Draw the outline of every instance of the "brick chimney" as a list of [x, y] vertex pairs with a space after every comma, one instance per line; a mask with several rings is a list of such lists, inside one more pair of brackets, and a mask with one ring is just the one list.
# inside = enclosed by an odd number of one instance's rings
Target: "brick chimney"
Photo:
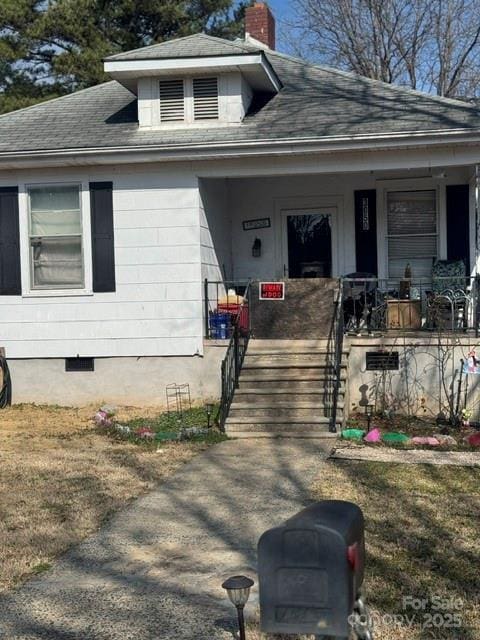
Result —
[[245, 16], [245, 25], [246, 35], [251, 37], [264, 44], [271, 49], [275, 49], [275, 19], [267, 3], [263, 2], [255, 2], [253, 6], [247, 8]]

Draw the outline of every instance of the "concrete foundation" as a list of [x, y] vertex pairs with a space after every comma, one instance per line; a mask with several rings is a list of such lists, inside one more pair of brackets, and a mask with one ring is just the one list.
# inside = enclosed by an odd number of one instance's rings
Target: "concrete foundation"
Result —
[[206, 399], [218, 399], [221, 394], [220, 376], [221, 364], [226, 352], [226, 343], [206, 345], [204, 357], [140, 357], [96, 358], [94, 372], [65, 372], [65, 359], [12, 359], [8, 360], [11, 375], [14, 404], [22, 403], [55, 404], [63, 406], [80, 406], [104, 403], [138, 406], [162, 406], [166, 404], [165, 386], [171, 383], [189, 383], [192, 401], [202, 401]]
[[[480, 342], [475, 336], [441, 335], [430, 334], [410, 335], [405, 336], [363, 337], [346, 337], [345, 344], [350, 350], [348, 374], [349, 413], [363, 411], [366, 404], [375, 404], [376, 410], [430, 417], [435, 417], [441, 412], [448, 416], [450, 408], [457, 406], [461, 360], [465, 360], [473, 349], [480, 358]], [[459, 404], [460, 410], [466, 406], [473, 414], [471, 419], [480, 420], [480, 375], [471, 374], [463, 375]], [[399, 352], [399, 369], [391, 371], [366, 371], [366, 354], [370, 351]]]

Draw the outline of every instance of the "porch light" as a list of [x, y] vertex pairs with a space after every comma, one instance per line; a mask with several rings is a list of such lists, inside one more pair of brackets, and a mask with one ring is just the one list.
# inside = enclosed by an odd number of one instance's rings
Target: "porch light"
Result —
[[367, 432], [370, 432], [371, 428], [371, 422], [373, 415], [374, 409], [374, 405], [372, 404], [367, 404], [365, 407], [365, 412], [367, 420]]
[[205, 403], [205, 409], [207, 417], [207, 428], [209, 429], [211, 425], [211, 417], [213, 413], [214, 405], [213, 403]]
[[240, 636], [240, 640], [246, 640], [245, 629], [245, 624], [243, 610], [249, 598], [251, 588], [254, 584], [254, 581], [245, 576], [233, 576], [223, 582], [222, 586], [227, 592], [228, 597], [237, 610], [238, 621]]
[[261, 255], [261, 251], [262, 243], [260, 239], [256, 238], [253, 244], [252, 249], [252, 257], [260, 257]]

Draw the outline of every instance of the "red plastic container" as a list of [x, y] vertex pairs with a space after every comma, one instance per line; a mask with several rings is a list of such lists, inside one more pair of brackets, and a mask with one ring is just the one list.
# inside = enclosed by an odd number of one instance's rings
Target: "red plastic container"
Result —
[[230, 313], [232, 322], [238, 317], [238, 326], [241, 331], [245, 332], [248, 330], [249, 322], [249, 312], [248, 305], [243, 305], [239, 303], [234, 303], [231, 302], [227, 303], [219, 303], [217, 308], [219, 312], [224, 313]]

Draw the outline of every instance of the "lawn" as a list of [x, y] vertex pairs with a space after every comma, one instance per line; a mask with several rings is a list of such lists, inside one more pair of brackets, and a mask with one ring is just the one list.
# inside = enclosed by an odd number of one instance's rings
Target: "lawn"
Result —
[[[47, 569], [57, 556], [96, 530], [116, 511], [176, 471], [179, 467], [208, 446], [208, 441], [216, 442], [217, 436], [194, 442], [136, 442], [134, 438], [122, 439], [95, 426], [92, 420], [96, 407], [81, 409], [20, 405], [0, 411], [0, 541], [0, 592], [8, 590], [31, 576]], [[117, 415], [118, 420], [131, 427], [151, 425], [155, 430], [166, 425], [178, 429], [178, 420], [166, 417], [158, 411], [123, 408]], [[193, 410], [185, 415], [184, 421], [188, 426], [202, 424], [205, 419], [204, 410]]]
[[[312, 489], [313, 500], [332, 499], [350, 500], [360, 505], [366, 517], [366, 543], [367, 549], [365, 591], [375, 624], [374, 640], [480, 640], [479, 594], [480, 508], [480, 470], [475, 468], [423, 465], [410, 465], [340, 461], [326, 461]], [[264, 636], [258, 632], [258, 625], [254, 621], [250, 626], [249, 640], [263, 640]], [[412, 609], [404, 599], [410, 597], [425, 601], [424, 609]]]
[[[474, 640], [480, 638], [479, 599], [479, 564], [480, 470], [476, 468], [372, 463], [338, 462], [328, 461], [312, 489], [313, 499], [337, 499], [350, 500], [360, 505], [365, 514], [367, 551], [365, 589], [368, 602], [372, 609], [383, 621], [376, 628], [376, 637], [385, 640], [422, 640], [432, 638]], [[440, 596], [442, 600], [454, 599], [463, 601], [457, 610], [453, 604], [439, 610], [432, 601], [432, 596]], [[404, 606], [404, 600], [407, 596], [427, 601], [425, 609], [417, 610]], [[402, 623], [397, 629], [386, 616], [403, 616]], [[458, 628], [448, 614], [459, 614], [461, 622]], [[406, 616], [410, 619], [413, 614], [415, 618], [410, 628]]]

